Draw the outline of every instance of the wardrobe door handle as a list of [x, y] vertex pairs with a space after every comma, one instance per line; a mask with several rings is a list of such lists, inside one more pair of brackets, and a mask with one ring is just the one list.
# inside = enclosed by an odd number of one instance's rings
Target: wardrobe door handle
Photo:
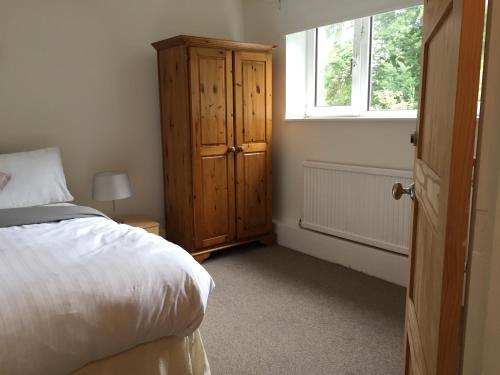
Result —
[[237, 146], [236, 148], [236, 152], [243, 152], [244, 150], [242, 146]]
[[230, 152], [234, 153], [236, 152], [236, 148], [233, 146], [227, 148], [227, 153], [232, 153]]

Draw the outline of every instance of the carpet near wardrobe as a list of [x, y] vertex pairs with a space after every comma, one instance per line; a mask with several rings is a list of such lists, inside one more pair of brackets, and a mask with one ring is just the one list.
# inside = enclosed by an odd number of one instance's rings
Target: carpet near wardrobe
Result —
[[203, 264], [215, 280], [216, 287], [210, 297], [206, 317], [200, 328], [213, 375], [245, 375], [249, 374], [270, 375], [318, 374], [351, 375], [390, 375], [403, 373], [403, 353], [405, 289], [373, 277], [278, 246], [266, 247], [254, 247], [236, 249], [212, 256]]

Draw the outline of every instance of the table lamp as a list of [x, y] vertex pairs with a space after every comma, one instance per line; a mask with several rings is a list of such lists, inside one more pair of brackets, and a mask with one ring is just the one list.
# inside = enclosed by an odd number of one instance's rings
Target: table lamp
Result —
[[101, 201], [113, 201], [113, 216], [116, 216], [116, 200], [124, 199], [130, 197], [132, 194], [131, 188], [128, 176], [126, 172], [116, 171], [108, 171], [104, 172], [96, 173], [93, 178], [93, 187], [92, 196], [94, 200]]

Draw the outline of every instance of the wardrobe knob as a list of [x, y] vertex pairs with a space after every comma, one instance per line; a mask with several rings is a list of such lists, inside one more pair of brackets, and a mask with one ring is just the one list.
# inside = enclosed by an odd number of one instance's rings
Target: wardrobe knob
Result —
[[236, 152], [243, 152], [244, 150], [242, 146], [237, 146], [236, 148]]
[[227, 153], [231, 153], [230, 152], [234, 153], [236, 152], [236, 148], [233, 146], [227, 148]]

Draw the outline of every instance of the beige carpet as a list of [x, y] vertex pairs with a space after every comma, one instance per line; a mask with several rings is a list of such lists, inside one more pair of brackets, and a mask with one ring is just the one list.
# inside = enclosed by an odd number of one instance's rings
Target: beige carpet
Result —
[[202, 325], [201, 330], [213, 375], [266, 374], [276, 375], [353, 374], [382, 375], [403, 374], [402, 364], [405, 289], [380, 280], [279, 246], [265, 248], [260, 247], [232, 250], [211, 258], [203, 264], [215, 279], [216, 287], [210, 298], [206, 319]]

